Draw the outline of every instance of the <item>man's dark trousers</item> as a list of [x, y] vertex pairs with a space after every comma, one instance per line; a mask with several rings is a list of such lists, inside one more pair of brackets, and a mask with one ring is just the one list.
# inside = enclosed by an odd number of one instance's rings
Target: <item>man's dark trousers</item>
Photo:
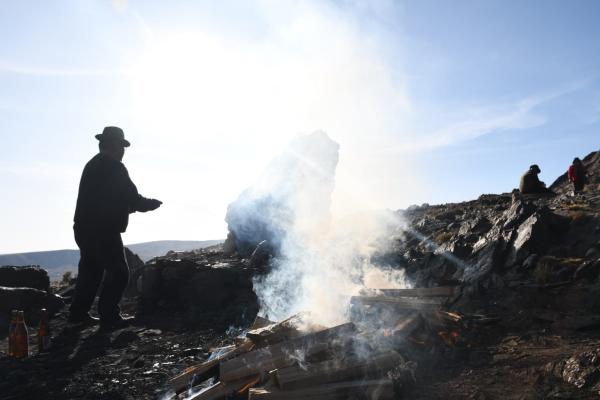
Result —
[[75, 228], [75, 239], [80, 251], [80, 259], [75, 294], [70, 310], [71, 316], [82, 317], [86, 315], [92, 306], [96, 293], [104, 275], [104, 280], [98, 303], [98, 311], [102, 321], [111, 321], [118, 317], [120, 312], [119, 303], [129, 280], [129, 270], [124, 253], [123, 244], [120, 233], [114, 233], [86, 231]]

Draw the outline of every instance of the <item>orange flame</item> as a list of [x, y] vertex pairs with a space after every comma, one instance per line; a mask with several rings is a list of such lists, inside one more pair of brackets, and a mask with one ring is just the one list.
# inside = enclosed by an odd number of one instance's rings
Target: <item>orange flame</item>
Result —
[[238, 392], [239, 395], [246, 395], [250, 388], [251, 388], [260, 382], [262, 376], [258, 375], [250, 381], [241, 389]]

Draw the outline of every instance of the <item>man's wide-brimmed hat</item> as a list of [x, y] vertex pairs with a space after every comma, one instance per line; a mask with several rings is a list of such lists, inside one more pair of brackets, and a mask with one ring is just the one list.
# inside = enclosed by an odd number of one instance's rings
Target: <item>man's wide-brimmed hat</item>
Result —
[[123, 130], [118, 127], [109, 126], [104, 128], [102, 134], [95, 135], [95, 138], [102, 142], [106, 141], [109, 142], [116, 142], [120, 144], [124, 147], [130, 147], [130, 142], [125, 139]]

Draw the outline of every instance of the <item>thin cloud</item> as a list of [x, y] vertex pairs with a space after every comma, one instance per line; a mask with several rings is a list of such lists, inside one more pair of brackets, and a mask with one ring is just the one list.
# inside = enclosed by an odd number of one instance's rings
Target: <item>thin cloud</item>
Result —
[[0, 73], [7, 73], [34, 76], [48, 76], [52, 77], [63, 76], [67, 77], [72, 76], [110, 76], [125, 75], [129, 73], [129, 69], [125, 68], [113, 69], [98, 69], [76, 68], [61, 68], [43, 67], [16, 65], [0, 61]]
[[386, 153], [401, 153], [430, 150], [453, 145], [490, 134], [510, 130], [519, 130], [532, 128], [544, 125], [547, 121], [547, 117], [538, 110], [539, 107], [556, 99], [584, 88], [590, 80], [583, 80], [568, 84], [556, 90], [526, 97], [518, 101], [508, 104], [498, 104], [468, 109], [467, 111], [454, 113], [442, 127], [429, 132], [419, 132], [410, 140], [392, 149], [387, 150]]

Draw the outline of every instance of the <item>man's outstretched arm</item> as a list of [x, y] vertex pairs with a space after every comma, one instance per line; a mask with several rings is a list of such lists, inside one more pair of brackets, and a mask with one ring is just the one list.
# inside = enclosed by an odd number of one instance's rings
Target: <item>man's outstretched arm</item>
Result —
[[143, 212], [152, 211], [160, 207], [162, 202], [156, 199], [148, 198], [143, 197], [142, 195], [138, 194], [138, 197], [134, 204], [134, 211]]
[[162, 203], [161, 201], [154, 199], [145, 197], [139, 194], [136, 186], [131, 180], [128, 174], [127, 170], [123, 165], [123, 183], [125, 187], [125, 192], [128, 204], [129, 204], [130, 212], [143, 212], [152, 211], [160, 207]]

